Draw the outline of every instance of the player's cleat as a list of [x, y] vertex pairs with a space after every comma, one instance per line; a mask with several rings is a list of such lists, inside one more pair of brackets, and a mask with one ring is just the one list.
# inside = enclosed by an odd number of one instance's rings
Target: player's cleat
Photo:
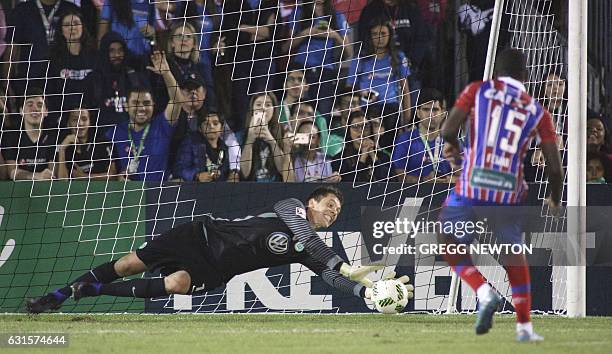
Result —
[[96, 296], [99, 295], [99, 289], [101, 284], [97, 283], [77, 282], [70, 285], [72, 292], [72, 296], [75, 301], [77, 301], [84, 297]]
[[36, 314], [59, 309], [63, 302], [56, 297], [52, 294], [48, 294], [41, 297], [39, 297], [27, 299], [25, 305], [27, 313]]
[[479, 299], [479, 309], [475, 326], [475, 330], [477, 335], [485, 334], [489, 331], [492, 326], [493, 316], [502, 300], [495, 290], [490, 290], [487, 298], [483, 299]]
[[523, 330], [517, 333], [517, 341], [520, 342], [536, 342], [543, 341], [544, 337], [541, 336], [534, 332], [533, 331], [530, 335], [529, 331]]

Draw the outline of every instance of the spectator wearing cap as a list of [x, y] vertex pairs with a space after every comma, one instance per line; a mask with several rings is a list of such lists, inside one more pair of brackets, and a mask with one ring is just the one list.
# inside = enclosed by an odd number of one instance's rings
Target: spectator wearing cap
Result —
[[179, 149], [177, 159], [174, 168], [174, 176], [186, 181], [210, 182], [219, 181], [224, 181], [237, 182], [239, 179], [238, 171], [231, 169], [230, 163], [231, 155], [228, 147], [223, 140], [224, 123], [222, 118], [215, 112], [198, 111], [198, 132], [188, 132]]

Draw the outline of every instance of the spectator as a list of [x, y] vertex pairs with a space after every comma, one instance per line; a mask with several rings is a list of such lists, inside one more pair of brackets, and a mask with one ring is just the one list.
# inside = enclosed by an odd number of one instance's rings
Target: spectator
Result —
[[107, 138], [115, 143], [114, 152], [118, 155], [117, 168], [124, 178], [132, 180], [151, 181], [161, 181], [167, 179], [166, 171], [167, 167], [169, 148], [172, 136], [180, 110], [179, 103], [182, 99], [177, 89], [177, 83], [169, 68], [165, 55], [156, 51], [151, 56], [152, 65], [146, 68], [162, 75], [167, 88], [170, 99], [164, 110], [154, 116], [154, 100], [150, 89], [142, 87], [132, 87], [128, 94], [128, 108], [129, 122], [123, 122], [118, 125], [115, 131], [111, 130], [107, 131]]
[[[459, 29], [466, 34], [466, 47], [465, 51], [469, 76], [469, 81], [482, 80], [485, 67], [486, 58], [495, 2], [495, 0], [472, 0], [461, 5], [457, 12], [459, 23]], [[501, 16], [500, 32], [498, 35], [498, 47], [503, 48], [510, 38], [508, 31], [503, 29], [511, 28], [507, 22], [511, 16]]]
[[351, 48], [347, 46], [348, 40], [348, 25], [344, 16], [335, 10], [331, 0], [317, 0], [313, 2], [306, 1], [296, 8], [291, 17], [291, 40], [285, 44], [285, 52], [292, 56], [292, 61], [306, 69], [306, 77], [308, 82], [313, 83], [309, 89], [310, 97], [318, 99], [315, 109], [325, 117], [331, 112], [341, 58], [348, 58], [352, 56]]
[[70, 132], [63, 140], [58, 150], [58, 164], [57, 174], [59, 178], [87, 178], [103, 180], [113, 180], [117, 178], [115, 165], [112, 159], [112, 146], [91, 124], [90, 114], [86, 106], [79, 109], [73, 110], [69, 112], [67, 124]]
[[392, 28], [389, 23], [381, 20], [370, 21], [369, 40], [365, 42], [364, 50], [359, 57], [352, 60], [350, 70], [347, 79], [347, 84], [358, 91], [364, 103], [382, 112], [383, 116], [383, 124], [387, 133], [382, 138], [381, 144], [384, 148], [392, 145], [395, 131], [402, 127], [407, 127], [412, 123], [410, 90], [407, 78], [410, 74], [407, 59], [404, 54], [396, 49], [392, 39]]
[[[373, 22], [388, 22], [393, 30], [391, 40], [397, 48], [405, 54], [410, 62], [414, 77], [411, 78], [419, 81], [433, 72], [445, 70], [439, 66], [435, 66], [433, 62], [438, 56], [434, 54], [434, 47], [436, 40], [435, 27], [425, 21], [421, 10], [415, 0], [410, 1], [404, 0], [375, 0], [363, 8], [362, 14], [369, 14], [359, 18], [359, 40], [366, 44], [371, 35], [370, 30]], [[446, 0], [439, 0], [435, 2], [442, 12], [445, 7]], [[419, 83], [413, 81], [416, 87], [420, 87]]]
[[[292, 153], [293, 157], [292, 160], [295, 182], [339, 182], [341, 179], [340, 175], [332, 170], [331, 163], [326, 160], [325, 154], [320, 151], [320, 134], [318, 128], [311, 121], [303, 121], [298, 126]], [[303, 140], [298, 139], [301, 134], [307, 138]]]
[[[545, 75], [544, 80], [537, 91], [540, 103], [548, 110], [552, 117], [555, 124], [557, 135], [561, 137], [558, 141], [559, 148], [562, 158], [563, 166], [567, 168], [567, 156], [564, 152], [568, 134], [567, 127], [565, 104], [565, 80], [558, 74], [552, 71]], [[534, 182], [539, 180], [538, 175], [543, 175], [543, 167], [545, 164], [543, 154], [534, 140], [526, 154], [524, 161], [524, 170], [525, 180], [529, 182]]]
[[283, 150], [282, 128], [278, 123], [278, 103], [274, 95], [267, 93], [255, 95], [251, 98], [250, 109], [246, 119], [247, 128], [241, 156], [241, 178], [248, 181], [269, 182], [287, 181], [289, 177], [289, 168], [290, 160], [288, 150]]
[[344, 133], [347, 126], [349, 116], [352, 112], [361, 111], [361, 102], [359, 93], [353, 91], [346, 88], [343, 88], [337, 93], [334, 108], [332, 114], [332, 120], [331, 124], [332, 130], [331, 134], [342, 136], [344, 138]]
[[349, 24], [352, 25], [359, 21], [361, 13], [363, 9], [367, 4], [368, 0], [334, 0], [333, 3], [335, 9], [344, 14]]
[[199, 132], [199, 116], [206, 116], [207, 112], [204, 103], [207, 95], [207, 91], [204, 84], [199, 76], [195, 76], [192, 78], [188, 78], [182, 82], [180, 88], [183, 99], [181, 103], [181, 111], [178, 119], [176, 128], [172, 138], [170, 149], [170, 166], [174, 166], [175, 157], [176, 153], [182, 142], [188, 133], [195, 133]]
[[230, 157], [229, 150], [222, 137], [224, 123], [221, 117], [215, 112], [206, 113], [202, 112], [198, 115], [199, 125], [199, 130], [197, 133], [189, 132], [180, 147], [175, 168], [175, 175], [180, 177], [186, 181], [197, 181], [201, 182], [224, 181], [237, 182], [239, 178], [237, 171], [230, 169]]
[[[13, 38], [13, 44], [23, 44], [14, 46], [11, 51], [6, 51], [5, 70], [8, 74], [7, 76], [18, 80], [12, 82], [12, 88], [17, 96], [24, 92], [27, 80], [29, 86], [44, 87], [48, 68], [46, 60], [50, 58], [50, 49], [53, 45], [56, 37], [54, 33], [61, 14], [69, 9], [79, 10], [74, 4], [63, 0], [32, 0], [18, 3], [8, 17], [8, 27], [14, 26], [13, 32], [7, 33], [7, 38]], [[9, 70], [17, 69], [13, 76]]]
[[274, 22], [273, 12], [267, 10], [253, 11], [247, 1], [226, 1], [220, 3], [216, 1], [216, 13], [222, 17], [221, 34], [220, 52], [216, 59], [214, 70], [215, 92], [217, 96], [218, 109], [226, 119], [233, 130], [240, 133], [245, 126], [245, 121], [249, 108], [248, 101], [251, 94], [266, 91], [269, 83], [268, 76], [275, 71], [271, 63], [272, 42], [271, 37], [271, 27]]
[[296, 66], [292, 66], [287, 74], [284, 86], [284, 92], [281, 103], [279, 121], [282, 125], [285, 133], [289, 132], [295, 134], [297, 126], [299, 122], [295, 119], [296, 115], [300, 115], [300, 119], [314, 119], [315, 123], [319, 129], [322, 138], [321, 145], [327, 155], [334, 156], [342, 149], [343, 143], [343, 137], [331, 136], [328, 131], [328, 122], [317, 112], [315, 112], [314, 108], [310, 101], [306, 100], [308, 83], [305, 80], [304, 70]]
[[101, 14], [98, 29], [98, 40], [102, 39], [107, 32], [112, 31], [119, 33], [125, 41], [130, 52], [144, 60], [151, 52], [151, 44], [155, 44], [155, 25], [158, 14], [155, 5], [151, 4], [147, 1], [137, 0], [105, 0]]
[[206, 84], [204, 87], [207, 107], [216, 107], [215, 98], [214, 87], [212, 83], [212, 78], [208, 73], [204, 63], [200, 62], [201, 57], [197, 45], [199, 42], [198, 36], [193, 26], [189, 22], [174, 24], [170, 30], [170, 35], [167, 47], [168, 59], [171, 70], [180, 86], [188, 79], [197, 79]]
[[587, 152], [604, 153], [610, 160], [611, 153], [609, 148], [611, 137], [607, 130], [605, 125], [601, 119], [597, 118], [589, 118], [587, 121]]
[[57, 135], [54, 130], [42, 130], [42, 124], [48, 113], [42, 89], [33, 86], [29, 86], [20, 112], [22, 119], [20, 130], [4, 132], [2, 138], [2, 145], [3, 155], [6, 161], [9, 178], [13, 180], [49, 180], [53, 178], [53, 165], [56, 151]]
[[137, 72], [140, 68], [133, 59], [127, 47], [126, 43], [118, 33], [110, 31], [101, 40], [99, 57], [97, 62], [96, 69], [91, 74], [91, 79], [93, 100], [96, 106], [100, 108], [99, 118], [97, 124], [99, 126], [118, 124], [129, 119], [127, 112], [127, 94], [131, 87], [142, 86], [139, 82], [139, 76]]
[[196, 49], [199, 53], [200, 57], [199, 61], [204, 71], [202, 76], [207, 85], [208, 90], [214, 91], [215, 83], [213, 79], [213, 63], [215, 62], [216, 50], [218, 45], [225, 46], [224, 36], [219, 43], [218, 30], [219, 32], [222, 17], [217, 15], [217, 8], [215, 1], [197, 0], [191, 1], [183, 1], [177, 4], [176, 16], [180, 18], [174, 22], [182, 25], [185, 21], [189, 21], [197, 34], [199, 41], [196, 45]]
[[279, 122], [283, 124], [289, 124], [285, 126], [295, 133], [296, 123], [289, 123], [292, 107], [299, 102], [304, 102], [308, 92], [308, 83], [306, 82], [304, 70], [298, 66], [292, 65], [288, 69], [283, 86], [284, 91], [283, 92], [280, 104], [280, 115]]
[[397, 140], [392, 155], [393, 166], [397, 175], [405, 182], [409, 183], [430, 182], [435, 179], [439, 182], [445, 182], [450, 180], [452, 170], [449, 162], [442, 159], [443, 141], [439, 133], [446, 114], [443, 96], [436, 89], [423, 89], [420, 94], [417, 109], [416, 120], [417, 127], [400, 135]]
[[372, 129], [372, 124], [366, 120], [364, 113], [360, 111], [355, 111], [350, 113], [347, 127], [347, 131], [344, 148], [340, 159], [335, 161], [333, 165], [335, 170], [339, 171], [342, 181], [349, 182], [370, 182], [388, 179], [394, 175], [389, 176], [391, 164], [390, 156], [377, 146], [377, 139], [375, 134]]
[[606, 155], [600, 153], [591, 152], [587, 154], [587, 168], [586, 172], [587, 178], [587, 183], [594, 184], [604, 184], [610, 181], [611, 166], [610, 161]]
[[49, 101], [49, 108], [54, 111], [63, 111], [68, 107], [77, 107], [83, 103], [89, 105], [91, 99], [87, 89], [90, 84], [88, 76], [93, 70], [97, 56], [94, 40], [90, 36], [83, 24], [83, 17], [79, 10], [68, 9], [61, 15], [55, 31], [55, 40], [51, 50], [51, 62], [48, 76], [53, 79], [49, 80], [48, 87], [52, 93], [60, 95], [53, 96]]

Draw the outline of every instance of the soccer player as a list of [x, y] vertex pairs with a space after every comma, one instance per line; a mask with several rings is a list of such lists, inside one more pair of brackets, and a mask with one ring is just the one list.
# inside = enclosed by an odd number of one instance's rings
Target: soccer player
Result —
[[[562, 192], [562, 171], [554, 126], [549, 113], [527, 93], [523, 83], [527, 77], [525, 56], [518, 50], [506, 49], [497, 57], [495, 80], [471, 83], [462, 92], [442, 129], [442, 134], [445, 141], [444, 156], [452, 160], [460, 160], [460, 149], [457, 135], [463, 123], [467, 134], [463, 153], [462, 174], [446, 201], [440, 217], [441, 222], [455, 222], [487, 218], [487, 223], [504, 244], [522, 244], [520, 219], [506, 213], [502, 215], [495, 206], [520, 205], [527, 192], [527, 186], [523, 178], [523, 162], [526, 151], [532, 138], [537, 137], [545, 160], [551, 193], [547, 201], [552, 213], [558, 213]], [[512, 290], [512, 300], [517, 316], [517, 341], [538, 341], [544, 339], [534, 332], [530, 320], [531, 299], [529, 267], [524, 254], [505, 257], [505, 267]], [[502, 300], [474, 265], [469, 255], [445, 254], [445, 259], [457, 274], [476, 292], [479, 302], [479, 310], [475, 328], [477, 334], [487, 333], [492, 326], [492, 317]], [[470, 243], [474, 237], [457, 237], [453, 235], [440, 235], [440, 243]]]
[[[365, 277], [382, 266], [350, 266], [323, 242], [314, 230], [330, 226], [336, 219], [341, 210], [343, 199], [341, 192], [333, 186], [324, 186], [314, 190], [306, 200], [307, 208], [298, 199], [286, 199], [275, 204], [272, 209], [257, 215], [234, 220], [220, 219], [208, 215], [201, 220], [182, 224], [145, 243], [143, 247], [117, 260], [103, 264], [85, 273], [71, 283], [44, 296], [27, 300], [26, 305], [27, 312], [38, 313], [58, 309], [66, 299], [72, 296], [76, 301], [83, 297], [105, 295], [145, 298], [166, 296], [170, 294], [190, 294], [194, 291], [209, 291], [223, 285], [236, 275], [262, 268], [300, 262], [322, 277], [326, 283], [344, 292], [365, 298], [371, 298], [373, 283]], [[159, 268], [163, 277], [112, 282], [117, 279]], [[408, 279], [405, 275], [399, 279], [407, 284]], [[414, 288], [408, 284], [410, 297]]]

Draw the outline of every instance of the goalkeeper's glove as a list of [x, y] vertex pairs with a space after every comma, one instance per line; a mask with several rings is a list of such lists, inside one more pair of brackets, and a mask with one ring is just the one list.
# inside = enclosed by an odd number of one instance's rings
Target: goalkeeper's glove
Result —
[[375, 272], [384, 268], [384, 265], [373, 265], [365, 266], [361, 265], [357, 266], [352, 266], [346, 263], [341, 264], [340, 273], [349, 279], [360, 283], [370, 289], [373, 285], [373, 282], [369, 279], [367, 277], [369, 274]]
[[[410, 284], [409, 285], [410, 278], [406, 275], [405, 275], [395, 279], [397, 280], [404, 284], [406, 288], [408, 293], [407, 298], [411, 300], [414, 296], [414, 286]], [[365, 291], [365, 298], [367, 299], [371, 299], [373, 291], [373, 285], [374, 287], [373, 283], [371, 287], [367, 287]], [[386, 281], [394, 279], [397, 273], [393, 271], [385, 276], [381, 281]]]

